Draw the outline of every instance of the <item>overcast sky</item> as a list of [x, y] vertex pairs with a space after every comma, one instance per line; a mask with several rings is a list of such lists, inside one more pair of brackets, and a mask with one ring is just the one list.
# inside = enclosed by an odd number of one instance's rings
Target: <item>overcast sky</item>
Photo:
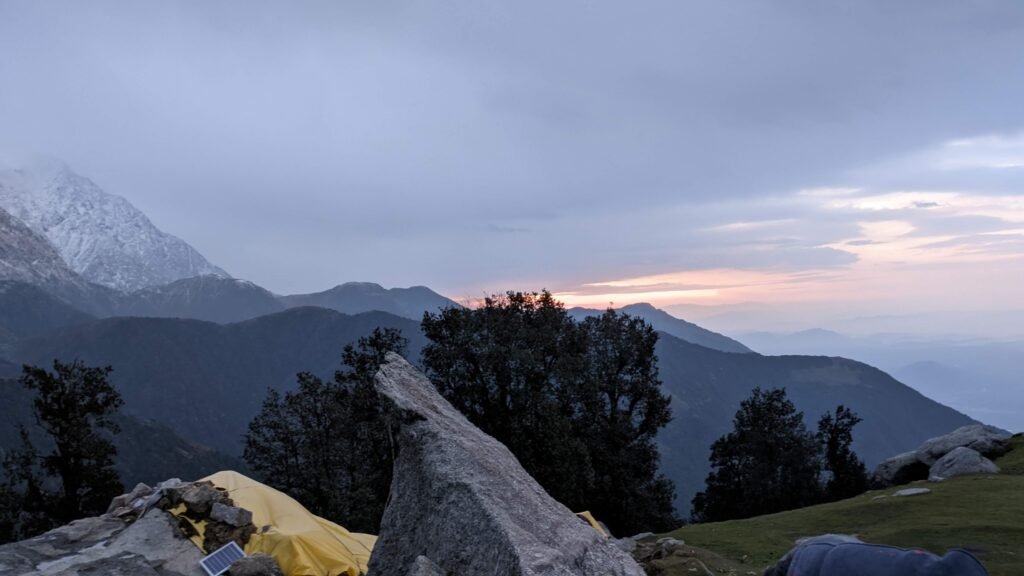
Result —
[[184, 238], [220, 267], [279, 293], [316, 291], [353, 279], [395, 286], [426, 284], [458, 300], [504, 289], [553, 289], [569, 302], [593, 305], [648, 300], [684, 315], [734, 329], [829, 326], [844, 318], [925, 316], [924, 330], [956, 331], [972, 320], [1006, 317], [1024, 309], [1024, 5], [1019, 1], [738, 1], [614, 3], [588, 2], [206, 2], [0, 0], [0, 149], [57, 156], [110, 192], [127, 197], [163, 229]]

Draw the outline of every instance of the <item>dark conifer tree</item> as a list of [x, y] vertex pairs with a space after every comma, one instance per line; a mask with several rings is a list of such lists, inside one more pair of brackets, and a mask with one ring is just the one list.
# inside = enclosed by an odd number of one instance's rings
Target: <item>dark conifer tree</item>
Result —
[[669, 529], [678, 524], [672, 512], [673, 484], [658, 473], [658, 453], [653, 437], [669, 420], [668, 398], [661, 394], [654, 348], [658, 334], [640, 320], [612, 312], [577, 324], [549, 292], [534, 293], [511, 292], [486, 298], [481, 308], [453, 308], [424, 316], [421, 329], [430, 341], [423, 351], [423, 364], [438, 390], [476, 425], [506, 445], [525, 468], [552, 496], [574, 510], [590, 509], [616, 533]]
[[357, 531], [374, 533], [378, 530], [391, 483], [392, 463], [388, 433], [373, 386], [373, 378], [387, 351], [403, 353], [407, 343], [398, 330], [377, 328], [371, 335], [359, 339], [356, 345], [347, 345], [342, 352], [342, 369], [336, 372], [333, 381], [325, 381], [309, 373], [298, 374], [298, 390], [282, 394], [270, 389], [260, 412], [250, 423], [245, 438], [244, 458], [265, 482], [293, 496], [315, 513]]
[[862, 493], [867, 490], [868, 484], [867, 472], [864, 464], [852, 449], [853, 428], [862, 420], [857, 414], [840, 404], [833, 413], [826, 413], [818, 420], [818, 436], [824, 451], [824, 468], [828, 476], [825, 487], [825, 498], [830, 501], [848, 498]]
[[733, 420], [733, 431], [720, 438], [712, 445], [710, 459], [712, 470], [707, 478], [705, 490], [694, 497], [692, 514], [695, 521], [717, 521], [761, 515], [802, 507], [818, 502], [821, 497], [819, 479], [821, 468], [817, 438], [806, 429], [802, 413], [797, 411], [783, 389], [764, 390], [756, 387], [749, 398], [743, 401]]
[[67, 364], [54, 360], [52, 372], [34, 366], [24, 366], [20, 384], [34, 392], [33, 415], [53, 449], [41, 456], [24, 428], [20, 430], [22, 445], [5, 457], [5, 487], [1, 498], [8, 509], [0, 514], [10, 536], [22, 538], [76, 519], [105, 512], [112, 498], [124, 491], [114, 464], [116, 449], [109, 437], [120, 430], [113, 419], [123, 403], [120, 394], [109, 381], [110, 367], [88, 367], [78, 361]]

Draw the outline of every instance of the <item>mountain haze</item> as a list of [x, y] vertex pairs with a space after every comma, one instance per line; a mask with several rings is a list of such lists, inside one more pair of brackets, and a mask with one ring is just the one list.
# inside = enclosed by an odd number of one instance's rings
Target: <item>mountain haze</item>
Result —
[[[636, 303], [618, 308], [621, 312], [642, 318], [656, 330], [672, 335], [685, 341], [709, 348], [726, 352], [743, 353], [753, 352], [747, 346], [733, 339], [674, 316], [647, 303]], [[579, 308], [568, 309], [569, 315], [578, 320], [590, 316], [595, 316], [601, 314], [602, 310]]]
[[325, 291], [316, 293], [284, 296], [279, 299], [288, 307], [307, 306], [317, 306], [334, 310], [347, 314], [355, 314], [372, 311], [380, 311], [419, 321], [425, 311], [436, 312], [441, 309], [460, 305], [424, 286], [415, 286], [407, 288], [394, 288], [386, 289], [376, 283], [364, 282], [347, 282]]
[[251, 282], [219, 276], [208, 275], [178, 280], [166, 285], [140, 289], [120, 298], [110, 316], [131, 316], [198, 319], [221, 323], [232, 323], [284, 310], [284, 306], [273, 294]]

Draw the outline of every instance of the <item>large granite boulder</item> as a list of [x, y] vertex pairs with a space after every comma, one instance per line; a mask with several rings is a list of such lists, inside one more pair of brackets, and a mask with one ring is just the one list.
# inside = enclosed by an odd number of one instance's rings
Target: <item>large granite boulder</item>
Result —
[[1003, 455], [1009, 450], [1011, 435], [997, 428], [980, 424], [961, 427], [949, 434], [927, 440], [917, 451], [919, 460], [930, 466], [947, 454], [959, 447], [969, 448], [988, 458], [996, 458]]
[[916, 451], [911, 451], [890, 458], [880, 463], [873, 474], [873, 483], [882, 487], [909, 483], [913, 481], [927, 479], [929, 471], [929, 466], [920, 461]]
[[399, 356], [390, 352], [376, 377], [376, 388], [383, 398], [396, 434], [397, 452], [390, 498], [369, 564], [370, 576], [386, 576], [423, 573], [429, 565], [417, 559], [422, 556], [438, 567], [441, 573], [462, 576], [586, 576], [641, 576], [643, 572], [633, 559], [547, 494], [522, 467], [506, 447], [474, 426], [442, 397], [421, 373]]
[[973, 474], [994, 474], [999, 472], [999, 468], [990, 460], [975, 450], [967, 447], [957, 447], [940, 458], [930, 469], [929, 480], [938, 481], [957, 476]]
[[183, 538], [169, 514], [154, 508], [147, 511], [131, 524], [120, 518], [110, 515], [81, 519], [36, 537], [18, 542], [0, 546], [0, 574], [7, 576], [89, 576], [97, 575], [122, 576], [206, 576], [199, 563], [203, 555], [191, 542]]
[[[975, 424], [962, 427], [948, 434], [929, 439], [916, 450], [904, 453], [886, 460], [879, 464], [873, 474], [873, 484], [878, 487], [884, 487], [903, 484], [924, 479], [938, 480], [951, 476], [937, 474], [934, 467], [939, 461], [959, 448], [966, 448], [979, 455], [992, 467], [996, 466], [988, 459], [1000, 457], [1010, 449], [1010, 434], [997, 428], [980, 424]], [[959, 473], [981, 473], [990, 468], [981, 461], [961, 451], [956, 460], [958, 467], [963, 470], [971, 469], [972, 464], [976, 471]], [[947, 464], [941, 468], [948, 473]]]

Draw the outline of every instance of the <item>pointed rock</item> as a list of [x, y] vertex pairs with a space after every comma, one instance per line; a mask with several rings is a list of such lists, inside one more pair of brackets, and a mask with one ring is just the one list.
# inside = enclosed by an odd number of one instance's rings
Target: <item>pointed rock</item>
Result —
[[645, 574], [633, 559], [548, 495], [522, 467], [506, 447], [474, 426], [439, 394], [427, 378], [397, 354], [389, 353], [376, 378], [376, 387], [391, 411], [392, 425], [397, 428], [397, 455], [389, 502], [369, 565], [370, 576], [415, 573], [417, 558], [426, 555], [443, 573], [464, 576], [578, 576], [599, 574], [603, 576], [640, 576]]

